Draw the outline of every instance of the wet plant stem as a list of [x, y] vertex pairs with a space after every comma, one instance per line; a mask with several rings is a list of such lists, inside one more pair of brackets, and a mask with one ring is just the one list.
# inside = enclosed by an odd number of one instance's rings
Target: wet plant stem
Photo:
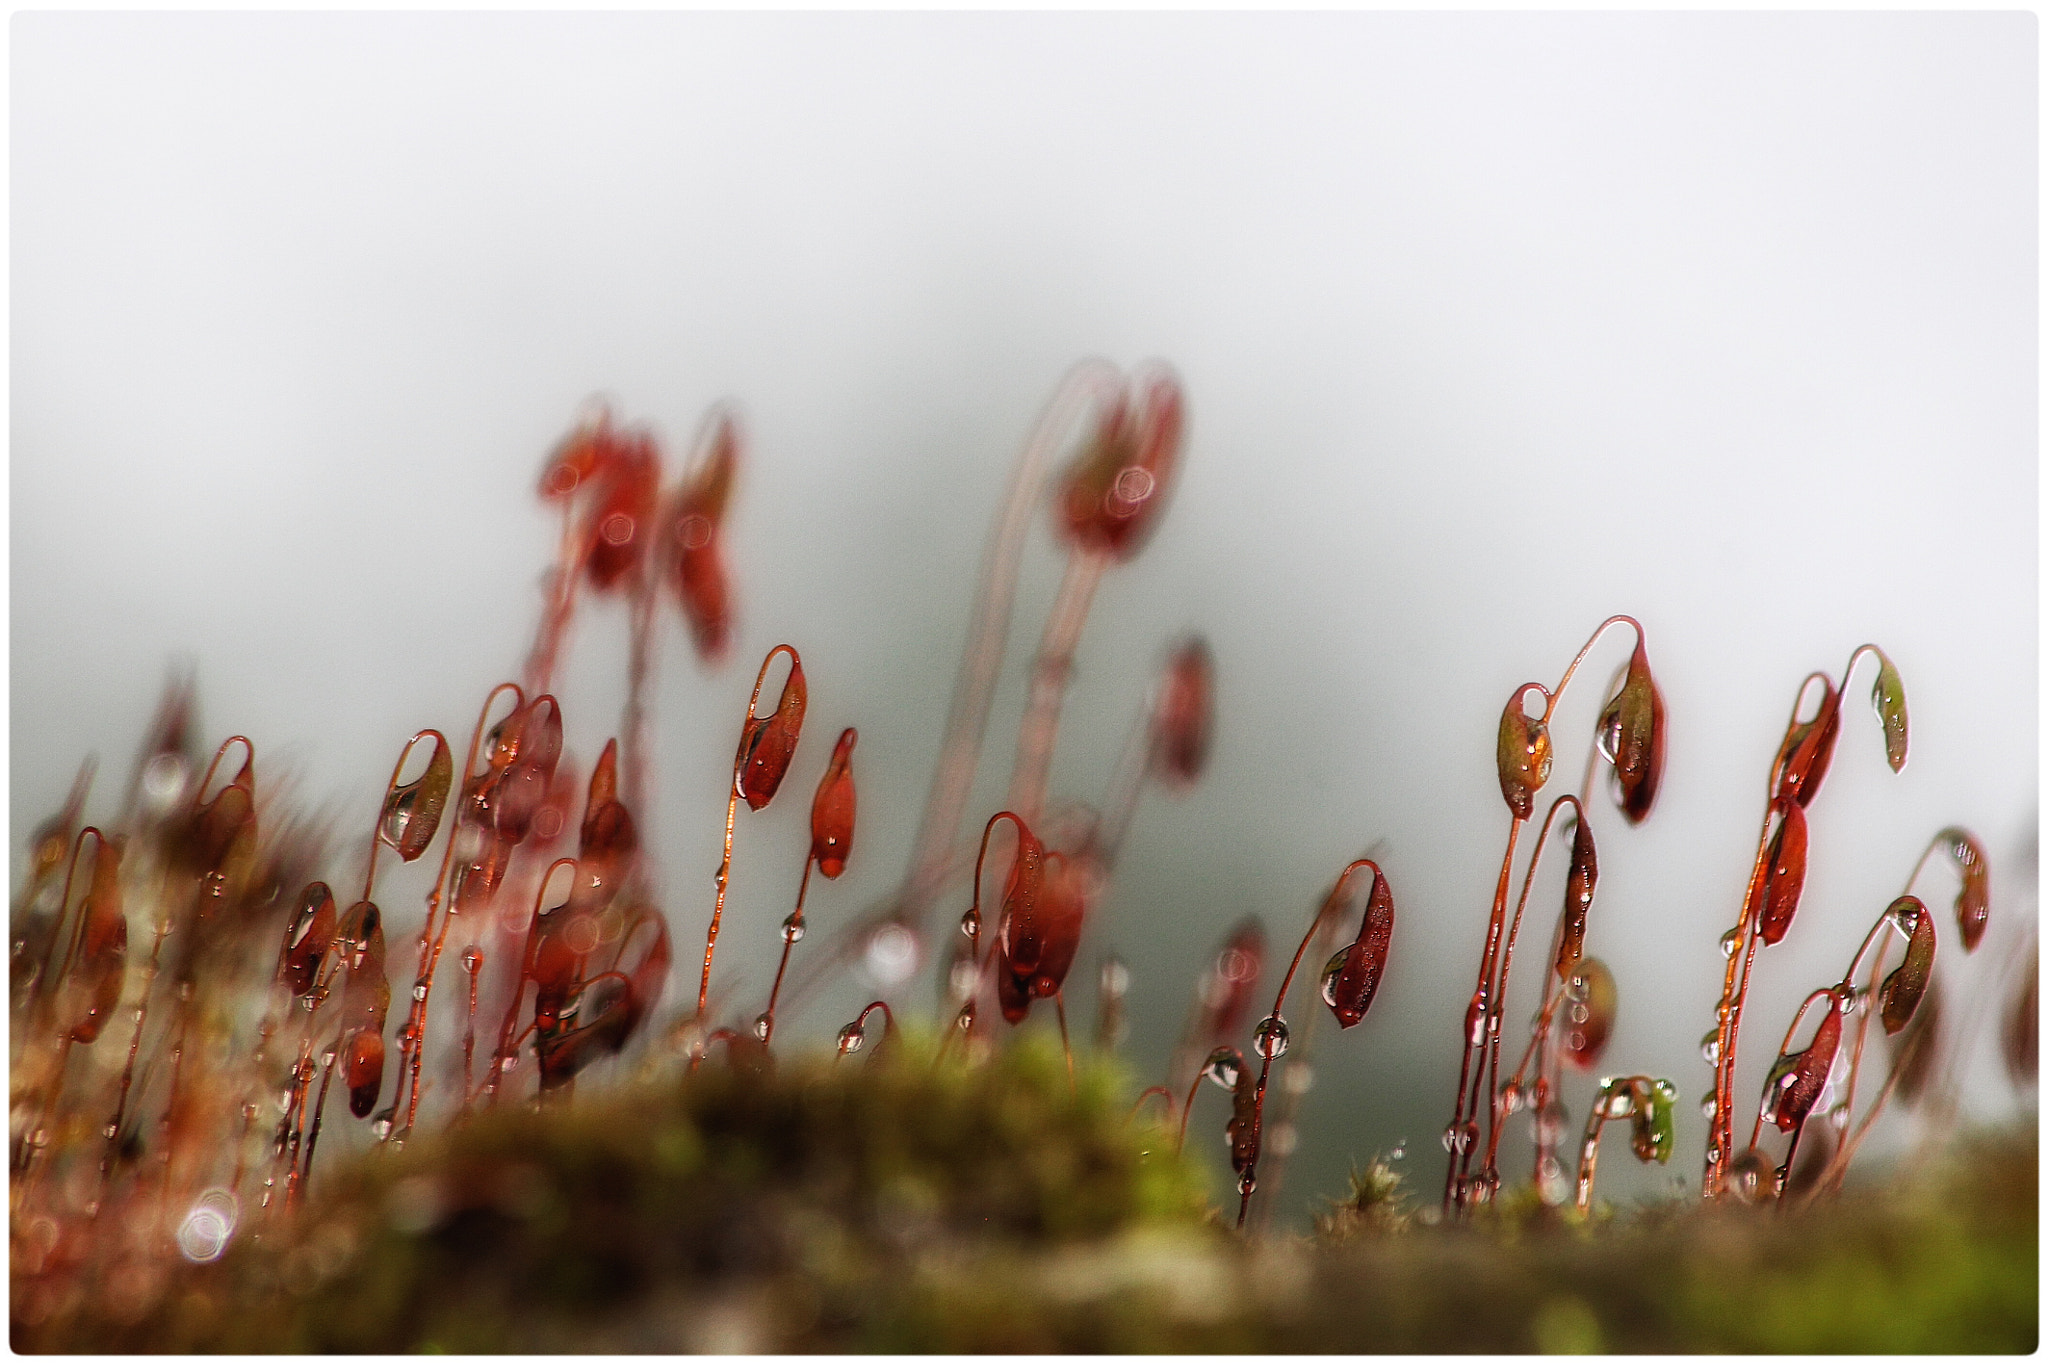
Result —
[[1463, 1167], [1468, 1165], [1473, 1141], [1467, 1137], [1467, 1127], [1476, 1108], [1476, 1099], [1468, 1102], [1467, 1087], [1472, 1078], [1472, 1061], [1484, 1043], [1484, 1022], [1490, 1015], [1488, 992], [1495, 968], [1496, 956], [1503, 929], [1515, 847], [1525, 819], [1513, 816], [1491, 910], [1486, 941], [1475, 991], [1466, 1013], [1460, 1073], [1455, 1094], [1454, 1112], [1448, 1132], [1446, 1180], [1442, 1204], [1446, 1214], [1464, 1207]]
[[777, 1004], [785, 974], [796, 938], [804, 932], [803, 912], [808, 887], [816, 857], [807, 852], [796, 903], [789, 922], [789, 928], [785, 929], [780, 960], [763, 1019], [762, 1044], [766, 1047], [772, 1040]]
[[[742, 769], [747, 755], [742, 751], [735, 758], [726, 814], [721, 864], [717, 873], [714, 912], [708, 928], [697, 1007], [697, 1016], [700, 1022], [707, 1010], [710, 974], [728, 888], [737, 805], [740, 798]], [[758, 672], [747, 708], [747, 724], [754, 724], [755, 712], [769, 669], [778, 653], [791, 653], [791, 668], [795, 667], [795, 653], [786, 645], [778, 645], [765, 656]]]
[[1034, 661], [1027, 706], [1019, 731], [1015, 763], [1006, 804], [1030, 822], [1038, 819], [1042, 810], [1061, 706], [1071, 677], [1073, 662], [1095, 590], [1109, 561], [1105, 552], [1077, 549], [1071, 553]]

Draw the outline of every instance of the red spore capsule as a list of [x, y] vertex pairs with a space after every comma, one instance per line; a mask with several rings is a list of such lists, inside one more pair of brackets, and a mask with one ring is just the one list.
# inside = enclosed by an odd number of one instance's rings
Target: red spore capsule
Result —
[[584, 524], [585, 572], [593, 588], [601, 592], [617, 589], [628, 577], [636, 575], [652, 535], [660, 472], [659, 461], [651, 436], [637, 432], [619, 438], [615, 459], [597, 480], [593, 505]]
[[765, 718], [749, 714], [743, 729], [737, 760], [740, 794], [756, 812], [771, 802], [785, 774], [799, 738], [807, 700], [807, 689], [801, 663], [795, 651], [791, 648], [789, 670], [775, 711]]
[[1766, 1116], [1783, 1132], [1792, 1132], [1805, 1121], [1817, 1100], [1830, 1072], [1840, 1040], [1842, 1023], [1839, 998], [1830, 993], [1825, 1016], [1821, 1021], [1809, 1046], [1800, 1053], [1781, 1055], [1770, 1073], [1763, 1093]]
[[70, 1028], [70, 1037], [83, 1045], [94, 1042], [118, 1006], [125, 981], [128, 933], [119, 881], [120, 853], [117, 845], [103, 841], [98, 846], [91, 885], [81, 912], [83, 919], [79, 958], [73, 969], [73, 980], [83, 994], [83, 1005]]
[[1201, 999], [1205, 1014], [1200, 1038], [1213, 1044], [1237, 1035], [1245, 1022], [1253, 991], [1263, 968], [1265, 937], [1263, 927], [1256, 918], [1246, 918], [1233, 931], [1213, 963], [1201, 986]]
[[302, 894], [299, 909], [287, 938], [279, 975], [294, 996], [304, 996], [313, 988], [319, 967], [333, 943], [336, 931], [336, 903], [329, 887], [323, 881], [310, 884]]
[[1523, 701], [1530, 692], [1543, 693], [1540, 684], [1528, 683], [1517, 689], [1510, 699], [1502, 715], [1497, 742], [1497, 766], [1502, 793], [1514, 816], [1522, 820], [1528, 819], [1533, 809], [1534, 795], [1547, 781], [1552, 765], [1552, 745], [1546, 722], [1541, 718], [1528, 716]]
[[438, 827], [453, 780], [452, 761], [447, 743], [439, 732], [430, 730], [419, 733], [407, 744], [407, 751], [422, 740], [432, 737], [433, 747], [426, 770], [412, 782], [391, 787], [386, 794], [377, 829], [377, 838], [396, 851], [403, 862], [416, 861], [431, 843]]
[[1822, 678], [1823, 694], [1816, 716], [1809, 722], [1795, 722], [1789, 727], [1774, 765], [1773, 797], [1793, 799], [1802, 807], [1810, 804], [1828, 770], [1840, 727], [1839, 696], [1831, 681]]
[[1664, 757], [1665, 710], [1662, 697], [1651, 674], [1644, 645], [1639, 637], [1620, 690], [1602, 714], [1599, 732], [1613, 764], [1623, 813], [1631, 824], [1638, 824], [1649, 814], [1661, 782]]
[[663, 513], [663, 560], [669, 568], [669, 578], [691, 627], [695, 645], [701, 657], [712, 662], [724, 656], [732, 633], [732, 608], [729, 578], [724, 561], [722, 525], [738, 465], [739, 438], [729, 415], [721, 412], [714, 418], [702, 457], [667, 503]]
[[1897, 1034], [1906, 1026], [1921, 1003], [1929, 983], [1936, 946], [1933, 917], [1917, 897], [1906, 895], [1895, 900], [1888, 912], [1908, 934], [1908, 944], [1902, 964], [1885, 978], [1879, 993], [1882, 1024], [1887, 1035]]
[[367, 1117], [374, 1109], [381, 1090], [385, 1058], [385, 1047], [380, 1031], [366, 1027], [355, 1030], [348, 1039], [343, 1070], [344, 1080], [349, 1092], [349, 1106], [352, 1114], [359, 1118]]
[[1554, 967], [1560, 981], [1569, 980], [1572, 969], [1582, 956], [1589, 910], [1594, 897], [1598, 874], [1596, 850], [1588, 822], [1581, 815], [1575, 825], [1572, 851], [1566, 882], [1564, 903], [1561, 915], [1561, 933]]
[[588, 485], [600, 470], [610, 466], [615, 439], [609, 408], [600, 408], [594, 418], [570, 433], [550, 454], [543, 468], [538, 485], [539, 496], [545, 501], [558, 502], [567, 500], [579, 489]]
[[858, 737], [856, 728], [848, 727], [841, 733], [815, 796], [811, 815], [812, 856], [820, 873], [829, 880], [841, 875], [850, 856], [855, 826], [856, 792], [850, 761]]
[[1213, 661], [1206, 641], [1199, 636], [1188, 639], [1175, 650], [1167, 669], [1159, 701], [1153, 713], [1151, 731], [1151, 765], [1153, 774], [1174, 788], [1185, 788], [1197, 781], [1205, 765], [1213, 735], [1214, 690]]
[[1331, 959], [1322, 977], [1322, 996], [1344, 1029], [1359, 1023], [1371, 1006], [1388, 959], [1396, 912], [1387, 880], [1375, 871], [1366, 910], [1356, 941]]
[[1949, 827], [1937, 837], [1947, 842], [1949, 855], [1962, 879], [1961, 889], [1955, 902], [1955, 912], [1959, 934], [1966, 952], [1973, 952], [1983, 936], [1988, 920], [1989, 901], [1988, 866], [1981, 844], [1970, 832], [1959, 827]]
[[1089, 444], [1061, 476], [1056, 499], [1062, 528], [1072, 542], [1083, 549], [1105, 552], [1121, 561], [1135, 554], [1156, 524], [1176, 468], [1184, 425], [1184, 399], [1177, 379], [1162, 373], [1145, 382], [1134, 403], [1131, 395], [1121, 395], [1101, 419]]
[[1798, 906], [1806, 869], [1808, 838], [1804, 808], [1795, 801], [1780, 799], [1781, 823], [1771, 841], [1761, 876], [1758, 934], [1765, 946], [1774, 945], [1783, 938]]

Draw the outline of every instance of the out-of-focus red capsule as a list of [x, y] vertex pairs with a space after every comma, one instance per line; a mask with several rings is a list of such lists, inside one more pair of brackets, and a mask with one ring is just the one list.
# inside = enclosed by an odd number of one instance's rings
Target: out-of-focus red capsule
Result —
[[380, 1033], [386, 1021], [391, 993], [386, 966], [386, 949], [379, 908], [372, 902], [357, 902], [342, 918], [335, 934], [346, 972], [342, 1003], [342, 1018], [353, 1024]]
[[1264, 965], [1265, 935], [1261, 922], [1253, 917], [1240, 922], [1217, 955], [1200, 988], [1205, 1017], [1202, 1041], [1215, 1043], [1236, 1036], [1246, 1021], [1251, 998]]
[[1614, 767], [1620, 807], [1631, 824], [1638, 824], [1648, 815], [1660, 786], [1664, 759], [1665, 710], [1662, 696], [1651, 675], [1643, 642], [1638, 638], [1620, 690], [1603, 712], [1598, 733], [1603, 751]]
[[1764, 1088], [1763, 1109], [1770, 1121], [1783, 1132], [1792, 1132], [1806, 1120], [1825, 1085], [1840, 1043], [1842, 1020], [1839, 997], [1831, 993], [1827, 998], [1827, 1010], [1807, 1048], [1797, 1053], [1782, 1055], [1773, 1066]]
[[750, 714], [743, 728], [737, 760], [739, 791], [751, 809], [759, 811], [772, 800], [785, 774], [799, 738], [807, 700], [807, 689], [800, 659], [793, 648], [778, 646], [789, 653], [790, 665], [775, 711], [765, 718]]
[[582, 488], [589, 486], [597, 474], [611, 464], [616, 439], [609, 409], [601, 406], [595, 414], [562, 440], [546, 459], [538, 484], [538, 494], [545, 501], [558, 502], [566, 500]]
[[722, 528], [739, 461], [739, 436], [729, 413], [718, 411], [712, 418], [698, 446], [702, 452], [663, 508], [661, 557], [692, 630], [695, 646], [705, 661], [715, 661], [724, 656], [732, 634], [732, 608], [729, 578], [724, 561]]
[[815, 795], [811, 816], [812, 856], [820, 873], [830, 880], [841, 875], [850, 856], [855, 828], [856, 792], [850, 761], [857, 739], [857, 729], [849, 727], [842, 732]]
[[128, 929], [119, 882], [120, 846], [102, 840], [98, 847], [91, 885], [81, 911], [83, 918], [79, 956], [72, 969], [72, 979], [80, 986], [81, 1005], [70, 1028], [71, 1039], [84, 1045], [93, 1043], [117, 1008], [125, 981]]
[[1060, 525], [1076, 546], [1106, 553], [1119, 560], [1128, 559], [1139, 550], [1157, 522], [1176, 469], [1185, 421], [1184, 398], [1177, 378], [1163, 372], [1144, 381], [1135, 397], [1121, 394], [1102, 417], [1088, 445], [1060, 477], [1057, 496]]
[[1175, 649], [1168, 666], [1151, 724], [1151, 765], [1153, 773], [1170, 787], [1184, 789], [1198, 780], [1206, 762], [1213, 735], [1214, 693], [1213, 660], [1205, 638], [1192, 636]]
[[1948, 827], [1936, 837], [1946, 844], [1948, 854], [1962, 880], [1961, 888], [1954, 905], [1959, 933], [1966, 953], [1973, 952], [1983, 936], [1988, 920], [1989, 901], [1988, 864], [1981, 844], [1969, 831], [1960, 827]]
[[1387, 962], [1396, 914], [1387, 880], [1375, 870], [1367, 908], [1355, 942], [1334, 956], [1326, 966], [1321, 983], [1321, 997], [1332, 1010], [1343, 1029], [1359, 1023], [1371, 1006]]
[[349, 1095], [349, 1106], [352, 1114], [359, 1118], [367, 1117], [374, 1109], [381, 1090], [385, 1058], [384, 1042], [378, 1029], [364, 1027], [354, 1031], [347, 1042], [343, 1072]]
[[1561, 1017], [1561, 1055], [1566, 1062], [1581, 1070], [1590, 1070], [1597, 1065], [1611, 1034], [1618, 1007], [1618, 994], [1612, 973], [1599, 958], [1582, 955], [1566, 982]]
[[611, 591], [637, 572], [653, 534], [660, 470], [659, 460], [652, 438], [644, 433], [634, 433], [619, 440], [615, 462], [598, 482], [593, 506], [586, 519], [584, 545], [585, 571], [594, 590]]

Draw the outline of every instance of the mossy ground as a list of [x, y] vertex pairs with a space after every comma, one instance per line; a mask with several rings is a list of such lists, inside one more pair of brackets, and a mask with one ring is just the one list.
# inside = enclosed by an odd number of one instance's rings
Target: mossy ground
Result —
[[1020, 1043], [981, 1065], [933, 1064], [928, 1041], [902, 1037], [873, 1057], [794, 1056], [765, 1072], [708, 1064], [694, 1076], [661, 1075], [547, 1108], [501, 1107], [408, 1147], [319, 1173], [303, 1215], [240, 1236], [219, 1263], [182, 1267], [152, 1304], [117, 1318], [89, 1291], [32, 1327], [15, 1317], [16, 1349], [124, 1351], [1586, 1351], [2031, 1351], [2038, 1340], [2036, 1162], [2033, 1130], [1960, 1148], [1937, 1179], [1865, 1191], [1805, 1215], [1675, 1204], [1573, 1224], [1507, 1208], [1466, 1228], [1432, 1228], [1404, 1215], [1400, 1186], [1382, 1165], [1361, 1175], [1362, 1207], [1334, 1210], [1315, 1236], [1241, 1244], [1155, 1120], [1129, 1118], [1129, 1087], [1085, 1063], [1071, 1087], [1058, 1051]]

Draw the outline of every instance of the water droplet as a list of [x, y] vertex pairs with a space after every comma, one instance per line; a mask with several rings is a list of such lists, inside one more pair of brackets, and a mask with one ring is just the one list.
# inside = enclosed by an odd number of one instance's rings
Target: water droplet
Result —
[[1537, 1110], [1534, 1126], [1538, 1140], [1547, 1145], [1554, 1144], [1562, 1138], [1569, 1124], [1569, 1112], [1561, 1102], [1552, 1100]]
[[1256, 1048], [1262, 1058], [1275, 1059], [1285, 1055], [1289, 1044], [1289, 1030], [1283, 1019], [1276, 1014], [1263, 1018], [1255, 1029], [1254, 1038]]
[[1405, 1148], [1406, 1144], [1406, 1137], [1398, 1138], [1396, 1144], [1388, 1154], [1388, 1161], [1398, 1161], [1404, 1159], [1406, 1154]]
[[1540, 1162], [1537, 1172], [1537, 1183], [1539, 1195], [1544, 1203], [1553, 1207], [1563, 1204], [1571, 1193], [1571, 1183], [1563, 1166], [1553, 1154], [1545, 1153]]
[[751, 1031], [756, 1038], [765, 1041], [769, 1036], [771, 1029], [771, 1019], [768, 1014], [764, 1013], [756, 1017], [753, 1022]]
[[500, 1059], [499, 1068], [502, 1072], [508, 1073], [512, 1071], [516, 1068], [518, 1060], [516, 1056], [508, 1056]]
[[1238, 1191], [1242, 1197], [1248, 1197], [1255, 1191], [1257, 1182], [1254, 1174], [1247, 1172], [1240, 1177], [1237, 1187]]
[[1703, 1116], [1711, 1123], [1718, 1114], [1718, 1105], [1715, 1096], [1710, 1094], [1701, 1101], [1700, 1110]]
[[101, 1128], [101, 1137], [107, 1141], [111, 1141], [117, 1136], [118, 1128], [116, 1124], [110, 1121]]
[[1453, 1152], [1456, 1148], [1457, 1125], [1451, 1124], [1444, 1129], [1440, 1139], [1443, 1149], [1447, 1152]]
[[1498, 1184], [1497, 1179], [1490, 1180], [1484, 1174], [1474, 1177], [1468, 1184], [1465, 1195], [1468, 1202], [1474, 1204], [1485, 1204], [1491, 1202]]
[[792, 945], [801, 941], [806, 934], [806, 925], [799, 916], [792, 914], [782, 922], [781, 935], [784, 942]]
[[1205, 1078], [1226, 1090], [1234, 1090], [1241, 1074], [1241, 1058], [1235, 1049], [1225, 1047], [1214, 1050], [1208, 1059], [1202, 1072]]
[[381, 1141], [389, 1138], [393, 1128], [393, 1120], [387, 1115], [377, 1117], [372, 1123], [371, 1128], [374, 1137]]
[[970, 908], [962, 917], [960, 924], [960, 930], [964, 937], [974, 938], [978, 936], [981, 922], [978, 910]]
[[1738, 928], [1724, 933], [1718, 941], [1721, 955], [1725, 958], [1732, 958], [1739, 948], [1742, 940], [1742, 931]]
[[1466, 1018], [1466, 1029], [1469, 1045], [1473, 1047], [1480, 1046], [1484, 1040], [1485, 1023], [1487, 1012], [1487, 1000], [1486, 993], [1483, 989], [1476, 992], [1469, 1003]]
[[1458, 1149], [1461, 1154], [1468, 1153], [1474, 1149], [1479, 1135], [1477, 1123], [1469, 1120], [1463, 1127], [1458, 1136]]
[[1608, 1092], [1605, 1097], [1603, 1112], [1608, 1119], [1619, 1119], [1631, 1117], [1635, 1113], [1636, 1105], [1632, 1091], [1625, 1086]]
[[1829, 1110], [1827, 1117], [1828, 1124], [1838, 1132], [1846, 1130], [1850, 1116], [1848, 1103], [1838, 1103]]
[[1584, 1025], [1590, 1018], [1590, 1010], [1587, 1004], [1581, 1003], [1572, 1003], [1567, 1010], [1568, 1021], [1573, 1024]]
[[1590, 991], [1590, 985], [1585, 973], [1575, 972], [1570, 975], [1565, 984], [1564, 993], [1568, 1000], [1578, 1002], [1586, 1000]]
[[1601, 754], [1611, 764], [1618, 763], [1622, 731], [1622, 723], [1618, 707], [1604, 717], [1596, 736]]
[[424, 980], [416, 981], [411, 992], [412, 999], [416, 1002], [423, 1002], [428, 998], [429, 989], [427, 984]]
[[839, 1031], [837, 1042], [838, 1055], [843, 1056], [860, 1051], [865, 1042], [865, 1033], [860, 1024], [856, 1022], [847, 1025]]
[[1501, 1085], [1499, 1097], [1500, 1109], [1503, 1116], [1513, 1115], [1522, 1109], [1524, 1101], [1523, 1093], [1520, 1087], [1512, 1080]]
[[1707, 1031], [1701, 1041], [1701, 1050], [1703, 1058], [1709, 1066], [1718, 1067], [1720, 1055], [1720, 1031], [1718, 1027]]

